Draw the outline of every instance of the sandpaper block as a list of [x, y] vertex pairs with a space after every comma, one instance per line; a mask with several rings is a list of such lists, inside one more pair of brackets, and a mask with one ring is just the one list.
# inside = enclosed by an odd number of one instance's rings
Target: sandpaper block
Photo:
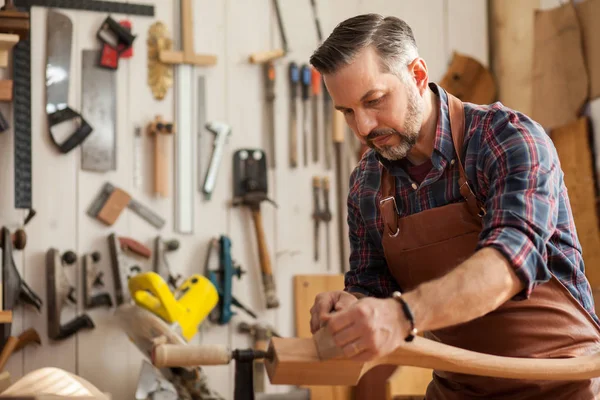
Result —
[[97, 215], [97, 219], [98, 219], [108, 225], [112, 225], [117, 220], [123, 209], [127, 207], [131, 200], [131, 196], [127, 193], [119, 188], [115, 188], [104, 205], [100, 211]]
[[342, 350], [335, 344], [333, 338], [327, 329], [323, 327], [313, 335], [313, 340], [315, 344], [318, 356], [320, 360], [326, 360], [344, 357]]

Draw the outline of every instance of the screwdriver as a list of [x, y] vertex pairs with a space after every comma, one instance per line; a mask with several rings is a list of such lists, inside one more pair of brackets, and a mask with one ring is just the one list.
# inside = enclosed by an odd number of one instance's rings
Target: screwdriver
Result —
[[310, 97], [311, 77], [311, 72], [310, 68], [308, 64], [303, 64], [301, 71], [301, 75], [302, 79], [301, 82], [302, 88], [303, 122], [303, 145], [304, 165], [307, 166], [308, 164], [308, 142], [309, 138], [308, 125], [308, 102]]
[[292, 61], [289, 63], [290, 93], [290, 145], [289, 149], [290, 151], [290, 166], [293, 168], [297, 167], [297, 107], [296, 103], [297, 99], [297, 87], [300, 79], [298, 65]]
[[264, 64], [265, 78], [265, 96], [267, 112], [267, 117], [266, 125], [267, 123], [268, 140], [270, 163], [271, 168], [274, 169], [276, 165], [275, 148], [275, 123], [274, 121], [275, 117], [274, 112], [275, 90], [275, 70], [273, 61], [269, 61]]
[[313, 150], [313, 162], [317, 163], [319, 158], [318, 141], [319, 133], [318, 124], [318, 106], [319, 96], [321, 92], [321, 75], [313, 66], [312, 71], [311, 83], [312, 85], [312, 103], [313, 107], [312, 111], [313, 125], [312, 130], [313, 128]]

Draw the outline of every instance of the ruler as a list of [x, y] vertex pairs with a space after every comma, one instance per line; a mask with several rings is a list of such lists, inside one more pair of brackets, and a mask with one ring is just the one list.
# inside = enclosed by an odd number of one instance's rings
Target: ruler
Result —
[[[13, 98], [14, 132], [14, 187], [15, 209], [32, 209], [32, 177], [31, 130], [31, 77], [30, 73], [31, 61], [31, 53], [30, 38], [18, 42], [13, 49], [13, 85], [14, 94]], [[91, 0], [14, 0], [14, 5], [30, 13], [33, 6], [70, 9], [145, 16], [154, 17], [154, 6], [141, 4]]]
[[97, 66], [98, 50], [82, 50], [82, 115], [93, 128], [92, 132], [81, 145], [81, 166], [83, 170], [103, 172], [116, 169], [116, 139], [115, 135], [116, 113], [116, 77], [114, 71]]

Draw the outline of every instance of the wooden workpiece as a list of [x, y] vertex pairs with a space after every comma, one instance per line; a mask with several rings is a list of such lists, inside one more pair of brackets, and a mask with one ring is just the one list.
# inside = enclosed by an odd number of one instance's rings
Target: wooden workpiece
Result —
[[19, 36], [16, 34], [0, 34], [0, 67], [8, 67], [8, 52], [12, 50], [13, 47], [17, 44], [19, 40]]
[[[330, 347], [331, 341], [326, 338], [327, 334], [320, 333], [314, 338], [272, 338], [268, 349], [269, 358], [265, 363], [270, 382], [274, 384], [295, 385], [356, 385], [361, 377], [375, 366], [388, 364], [410, 366], [476, 375], [503, 378], [533, 380], [582, 380], [600, 376], [600, 354], [564, 359], [541, 359], [506, 357], [496, 356], [474, 352], [447, 345], [418, 336], [412, 342], [403, 344], [391, 353], [381, 358], [366, 363], [353, 361], [336, 356], [336, 351], [326, 353], [335, 357], [325, 360], [320, 358], [318, 353], [325, 354], [320, 347]], [[319, 345], [321, 352], [317, 352], [317, 341]]]
[[212, 55], [194, 53], [193, 28], [193, 20], [192, 22], [193, 10], [191, 0], [181, 0], [181, 16], [183, 29], [182, 42], [183, 51], [161, 50], [159, 52], [159, 60], [166, 64], [188, 64], [202, 66], [216, 65], [217, 60], [216, 56]]

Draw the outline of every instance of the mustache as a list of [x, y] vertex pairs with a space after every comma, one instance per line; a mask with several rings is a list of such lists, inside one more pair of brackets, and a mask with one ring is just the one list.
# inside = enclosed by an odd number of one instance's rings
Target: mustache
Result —
[[400, 133], [394, 129], [388, 128], [384, 128], [386, 129], [376, 129], [370, 132], [368, 136], [367, 137], [367, 141], [371, 141], [381, 136], [393, 134], [396, 135], [400, 135]]

